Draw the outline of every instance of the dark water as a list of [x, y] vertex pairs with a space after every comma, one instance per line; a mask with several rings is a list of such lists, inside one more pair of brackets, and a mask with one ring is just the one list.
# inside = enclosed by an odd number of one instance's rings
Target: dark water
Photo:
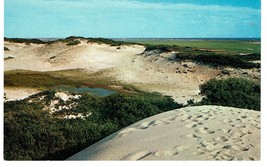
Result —
[[96, 96], [103, 97], [116, 93], [118, 92], [102, 88], [98, 88], [82, 87], [78, 88], [74, 87], [67, 87], [63, 86], [58, 88], [57, 89], [57, 90], [66, 91], [74, 93], [90, 93]]

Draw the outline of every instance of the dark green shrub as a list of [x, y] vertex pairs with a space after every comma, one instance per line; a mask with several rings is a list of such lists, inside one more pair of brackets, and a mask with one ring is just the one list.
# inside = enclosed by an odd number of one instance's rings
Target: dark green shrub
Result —
[[81, 41], [79, 40], [74, 40], [69, 42], [65, 45], [77, 45], [81, 43]]
[[10, 60], [15, 58], [10, 56], [5, 58], [3, 59], [5, 60]]
[[4, 47], [4, 51], [10, 51], [10, 49], [6, 47]]
[[205, 104], [214, 105], [216, 105], [229, 106], [241, 108], [251, 109], [256, 110], [260, 110], [260, 97], [261, 89], [260, 84], [250, 80], [239, 78], [231, 78], [227, 79], [219, 80], [213, 79], [207, 82], [200, 86], [200, 88], [201, 94], [205, 96], [201, 102], [199, 103], [203, 105]]
[[46, 159], [53, 160], [60, 160], [65, 159], [79, 151], [122, 128], [142, 119], [165, 111], [182, 107], [182, 105], [175, 103], [171, 98], [157, 94], [148, 94], [142, 93], [131, 95], [113, 94], [113, 95], [101, 98], [87, 94], [83, 94], [81, 98], [70, 101], [77, 103], [75, 108], [67, 109], [63, 112], [76, 113], [88, 113], [92, 114], [84, 119], [58, 119], [55, 114], [49, 114], [49, 112], [44, 110], [45, 106], [49, 106], [51, 100], [55, 98], [55, 91], [48, 90], [30, 97], [35, 99], [39, 97], [45, 96], [44, 100], [29, 103], [27, 99], [19, 101], [10, 101], [4, 103], [4, 158], [7, 160], [42, 160]]
[[199, 53], [177, 53], [175, 57], [176, 60], [189, 60], [204, 64], [208, 65], [217, 66], [225, 66], [239, 68], [260, 68], [260, 64], [258, 63], [254, 63], [248, 61], [252, 60], [260, 58], [259, 57], [259, 55], [252, 55], [251, 57], [248, 55], [243, 57], [240, 55], [229, 55], [221, 54], [207, 53], [203, 54]]
[[66, 143], [65, 139], [62, 132], [56, 124], [55, 120], [50, 118], [48, 112], [42, 110], [39, 105], [35, 104], [31, 105], [27, 103], [23, 102], [17, 102], [18, 104], [15, 102], [5, 104], [4, 125], [4, 158], [7, 160], [21, 160], [42, 159], [49, 158], [53, 154], [57, 152], [63, 148]]
[[5, 36], [4, 41], [14, 42], [19, 43], [27, 43], [28, 44], [32, 43], [39, 44], [43, 44], [47, 43], [43, 41], [38, 39], [32, 39], [18, 38], [6, 38]]

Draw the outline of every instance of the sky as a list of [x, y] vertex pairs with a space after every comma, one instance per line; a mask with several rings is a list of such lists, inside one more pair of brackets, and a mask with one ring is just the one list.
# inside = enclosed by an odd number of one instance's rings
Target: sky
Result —
[[4, 37], [10, 37], [33, 38], [64, 38], [70, 36], [97, 37], [110, 38], [259, 38], [261, 35], [261, 5], [260, 0], [4, 0]]

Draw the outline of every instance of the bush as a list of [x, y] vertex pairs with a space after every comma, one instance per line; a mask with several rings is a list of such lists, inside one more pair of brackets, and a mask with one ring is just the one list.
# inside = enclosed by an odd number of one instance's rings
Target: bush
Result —
[[5, 58], [3, 59], [5, 60], [10, 60], [15, 58], [13, 57], [9, 56]]
[[6, 47], [4, 47], [4, 51], [10, 51], [10, 49]]
[[203, 54], [195, 53], [178, 53], [177, 55], [176, 53], [175, 59], [180, 60], [189, 60], [202, 63], [205, 64], [215, 66], [225, 66], [237, 68], [260, 68], [260, 64], [258, 63], [254, 63], [248, 61], [253, 60], [260, 58], [259, 57], [261, 56], [257, 55], [254, 55], [254, 54], [250, 56], [249, 55], [242, 57], [244, 56], [236, 55], [227, 55], [221, 54], [207, 53]]
[[199, 103], [202, 105], [216, 105], [229, 106], [241, 108], [251, 109], [256, 110], [260, 110], [260, 91], [261, 93], [260, 83], [255, 82], [250, 80], [239, 78], [231, 78], [227, 79], [219, 80], [213, 79], [207, 82], [200, 86], [200, 88], [201, 94], [205, 96], [201, 102]]
[[32, 39], [18, 38], [6, 38], [5, 36], [4, 41], [14, 42], [19, 43], [24, 43], [28, 44], [32, 43], [39, 44], [43, 44], [47, 43], [39, 39]]
[[65, 159], [92, 144], [122, 128], [147, 117], [166, 111], [182, 107], [182, 105], [175, 103], [171, 98], [157, 94], [151, 94], [141, 93], [133, 95], [115, 94], [101, 98], [84, 93], [80, 99], [73, 99], [73, 102], [77, 104], [73, 109], [64, 109], [66, 113], [88, 113], [92, 114], [84, 119], [79, 118], [75, 119], [59, 119], [55, 114], [51, 114], [43, 109], [50, 105], [49, 101], [54, 99], [55, 91], [45, 91], [31, 97], [35, 98], [46, 96], [43, 100], [29, 103], [27, 99], [19, 101], [10, 101], [4, 103], [4, 158], [7, 160], [55, 160], [60, 160]]
[[74, 40], [69, 42], [65, 45], [69, 45], [67, 46], [72, 45], [77, 45], [81, 43], [81, 41], [79, 40]]

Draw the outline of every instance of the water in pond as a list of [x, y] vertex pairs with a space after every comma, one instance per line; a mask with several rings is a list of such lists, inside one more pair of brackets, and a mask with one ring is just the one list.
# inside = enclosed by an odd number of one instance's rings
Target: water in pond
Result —
[[76, 93], [85, 93], [87, 92], [92, 94], [96, 96], [103, 97], [116, 93], [116, 91], [114, 91], [102, 88], [98, 88], [82, 87], [78, 88], [74, 87], [68, 87], [62, 86], [58, 88], [57, 89], [59, 90], [71, 92]]

